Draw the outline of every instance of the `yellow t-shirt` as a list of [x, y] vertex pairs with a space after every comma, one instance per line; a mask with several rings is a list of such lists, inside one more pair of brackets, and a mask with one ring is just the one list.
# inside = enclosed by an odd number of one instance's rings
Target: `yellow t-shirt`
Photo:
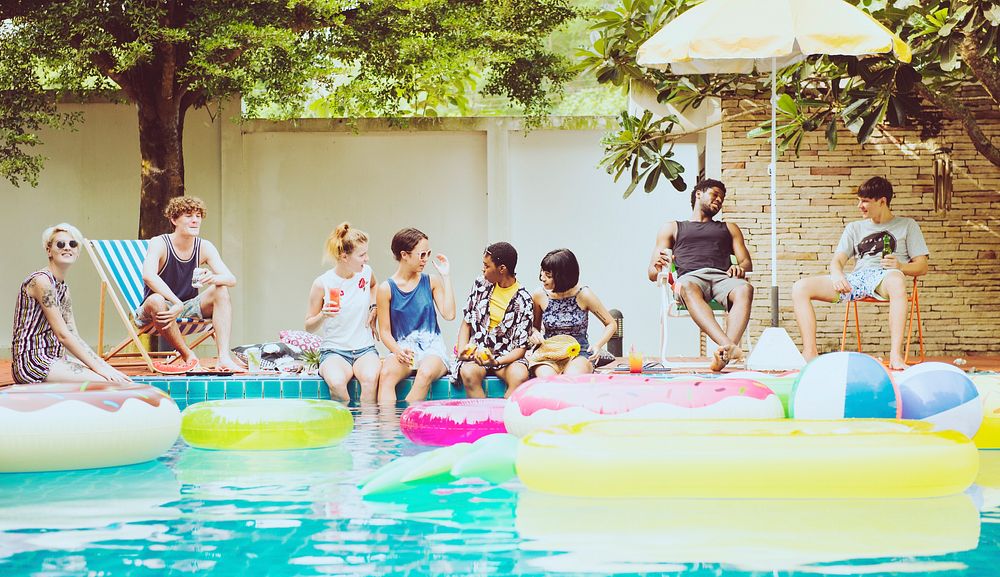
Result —
[[490, 317], [489, 330], [494, 329], [502, 320], [506, 310], [511, 300], [520, 287], [519, 283], [515, 282], [509, 287], [503, 288], [495, 284], [490, 297], [489, 310]]

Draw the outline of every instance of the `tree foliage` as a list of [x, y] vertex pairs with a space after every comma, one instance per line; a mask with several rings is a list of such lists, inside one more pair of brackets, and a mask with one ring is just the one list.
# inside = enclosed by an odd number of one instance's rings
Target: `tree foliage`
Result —
[[[1000, 62], [998, 58], [1000, 3], [994, 0], [851, 0], [909, 43], [914, 52], [911, 64], [897, 62], [890, 54], [865, 57], [814, 56], [777, 72], [779, 147], [799, 150], [804, 134], [822, 129], [831, 149], [837, 145], [838, 128], [845, 125], [861, 143], [867, 141], [878, 127], [920, 126], [923, 136], [931, 136], [941, 129], [941, 116], [960, 123], [979, 154], [1000, 167], [1000, 144], [989, 138], [963, 96], [963, 90], [973, 88], [985, 93], [995, 108], [1000, 108]], [[620, 0], [615, 7], [595, 16], [591, 46], [580, 51], [580, 67], [595, 75], [599, 82], [623, 86], [638, 82], [654, 88], [659, 102], [671, 104], [679, 110], [699, 106], [708, 97], [757, 98], [769, 92], [766, 75], [698, 75], [678, 76], [636, 65], [637, 48], [667, 23], [702, 0]], [[623, 174], [621, 166], [632, 166], [629, 192], [644, 178], [644, 190], [652, 191], [660, 174], [670, 176], [662, 160], [671, 158], [676, 118], [668, 118], [662, 123], [633, 117], [606, 140], [605, 168], [617, 178]], [[770, 134], [770, 121], [751, 132], [751, 136]]]
[[531, 114], [540, 115], [569, 76], [568, 63], [545, 48], [544, 37], [575, 14], [566, 0], [148, 0], [121, 2], [102, 0], [6, 0], [0, 7], [0, 174], [13, 183], [36, 182], [42, 159], [33, 147], [38, 144], [38, 131], [45, 126], [66, 126], [78, 118], [59, 113], [53, 100], [66, 93], [115, 89], [138, 108], [142, 185], [139, 235], [145, 237], [162, 231], [160, 212], [169, 198], [183, 194], [183, 120], [188, 110], [242, 95], [249, 116], [266, 106], [292, 116], [319, 86], [325, 91], [329, 108], [341, 115], [390, 115], [420, 109], [420, 101], [445, 101], [462, 95], [472, 75], [482, 79], [481, 91], [507, 97]]

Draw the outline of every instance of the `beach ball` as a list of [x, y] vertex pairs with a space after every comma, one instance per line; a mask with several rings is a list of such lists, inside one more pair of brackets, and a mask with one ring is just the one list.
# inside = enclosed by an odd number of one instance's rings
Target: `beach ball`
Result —
[[922, 362], [909, 367], [901, 373], [896, 376], [897, 383], [901, 383], [907, 379], [925, 372], [932, 371], [948, 371], [962, 375], [965, 375], [965, 371], [949, 363], [939, 362]]
[[902, 418], [921, 420], [933, 423], [938, 430], [957, 430], [971, 439], [978, 431], [983, 420], [983, 407], [979, 392], [971, 379], [963, 373], [946, 370], [931, 370], [918, 373], [900, 381], [899, 386], [902, 403]]
[[819, 356], [810, 362], [801, 370], [793, 388], [789, 405], [789, 415], [794, 418], [805, 419], [877, 418], [901, 418], [898, 389], [881, 363], [872, 357], [858, 352], [836, 352]]

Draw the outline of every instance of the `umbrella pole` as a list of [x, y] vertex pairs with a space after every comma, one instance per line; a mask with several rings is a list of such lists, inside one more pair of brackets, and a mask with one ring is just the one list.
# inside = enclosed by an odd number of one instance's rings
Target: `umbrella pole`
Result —
[[771, 238], [771, 327], [779, 327], [779, 299], [777, 275], [777, 244], [776, 221], [777, 217], [776, 196], [776, 109], [777, 102], [776, 93], [776, 57], [771, 57], [771, 136], [770, 147], [771, 161], [769, 165], [770, 183]]

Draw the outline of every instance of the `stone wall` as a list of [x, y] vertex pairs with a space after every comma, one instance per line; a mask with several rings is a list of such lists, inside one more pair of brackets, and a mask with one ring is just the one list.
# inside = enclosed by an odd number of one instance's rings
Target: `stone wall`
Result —
[[[882, 175], [893, 183], [896, 196], [891, 204], [895, 215], [915, 218], [920, 224], [931, 252], [929, 274], [920, 280], [919, 290], [927, 355], [954, 355], [1000, 353], [1000, 169], [978, 155], [959, 125], [946, 123], [939, 135], [922, 143], [918, 129], [878, 133], [862, 147], [851, 132], [841, 128], [838, 148], [830, 152], [822, 131], [806, 136], [798, 156], [791, 149], [780, 156], [777, 166], [778, 198], [778, 259], [781, 323], [801, 345], [790, 296], [792, 283], [804, 275], [826, 274], [836, 244], [846, 223], [860, 218], [855, 193], [858, 185], [871, 176]], [[725, 217], [743, 227], [754, 259], [756, 296], [751, 329], [755, 335], [770, 322], [770, 286], [769, 143], [766, 138], [748, 139], [747, 132], [768, 118], [765, 114], [728, 121], [723, 126], [722, 176], [730, 192]], [[882, 356], [888, 353], [887, 305], [860, 305], [863, 350]], [[951, 210], [935, 212], [933, 153], [942, 147], [952, 147], [953, 197]], [[845, 306], [817, 303], [819, 351], [839, 350]], [[993, 142], [1000, 142], [1000, 113], [987, 110], [980, 115]], [[736, 101], [725, 103], [726, 116], [738, 112]]]

